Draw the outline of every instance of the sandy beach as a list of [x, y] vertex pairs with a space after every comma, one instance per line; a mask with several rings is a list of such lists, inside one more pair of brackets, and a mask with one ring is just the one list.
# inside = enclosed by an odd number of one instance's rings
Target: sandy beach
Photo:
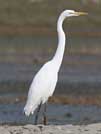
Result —
[[40, 125], [36, 125], [38, 126], [33, 125], [17, 126], [7, 126], [9, 125], [0, 126], [0, 134], [82, 134], [80, 133], [85, 134], [101, 134], [101, 123], [97, 123], [99, 124], [82, 125], [81, 126], [79, 125], [53, 125], [55, 126], [51, 125], [46, 126]]

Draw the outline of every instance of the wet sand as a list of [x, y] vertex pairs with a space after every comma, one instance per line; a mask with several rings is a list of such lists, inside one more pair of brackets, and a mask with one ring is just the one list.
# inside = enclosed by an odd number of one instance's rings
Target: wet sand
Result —
[[18, 126], [10, 126], [4, 125], [6, 126], [0, 126], [0, 134], [34, 134], [32, 133], [37, 134], [58, 134], [56, 133], [61, 134], [80, 134], [78, 133], [82, 134], [80, 133], [85, 134], [101, 134], [101, 123], [96, 124], [98, 123], [94, 124], [86, 125], [79, 126], [81, 125], [61, 125], [63, 126], [59, 125], [60, 126], [56, 125], [52, 126], [54, 125], [45, 126], [41, 125], [36, 126], [32, 125]]

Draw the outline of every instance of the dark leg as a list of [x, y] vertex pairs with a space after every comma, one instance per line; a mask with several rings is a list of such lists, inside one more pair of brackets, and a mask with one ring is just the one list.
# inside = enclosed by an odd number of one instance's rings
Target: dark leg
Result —
[[47, 103], [45, 103], [44, 106], [43, 119], [44, 126], [45, 125], [47, 125], [47, 119], [46, 115], [47, 107]]
[[42, 103], [41, 102], [37, 110], [35, 118], [35, 124], [36, 126], [38, 122], [38, 118], [41, 107]]

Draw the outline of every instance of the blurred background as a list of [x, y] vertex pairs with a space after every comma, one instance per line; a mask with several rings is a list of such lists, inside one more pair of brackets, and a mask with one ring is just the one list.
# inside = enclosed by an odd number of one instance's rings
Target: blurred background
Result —
[[[101, 112], [99, 108], [101, 104], [101, 1], [99, 0], [48, 0], [7, 0], [0, 0], [0, 106], [2, 110], [0, 112], [0, 124], [7, 123], [29, 123], [27, 122], [33, 123], [32, 119], [25, 121], [25, 117], [21, 115], [21, 114], [26, 98], [28, 92], [29, 86], [33, 78], [36, 73], [45, 62], [51, 59], [54, 54], [57, 47], [57, 35], [56, 26], [58, 17], [61, 12], [65, 9], [73, 9], [79, 11], [83, 11], [88, 12], [88, 16], [82, 16], [75, 18], [75, 17], [65, 20], [64, 25], [64, 29], [67, 37], [66, 48], [62, 66], [59, 75], [59, 80], [53, 97], [48, 100], [52, 103], [57, 103], [62, 112], [64, 108], [60, 108], [60, 107], [67, 103], [70, 110], [71, 108], [70, 112], [64, 111], [68, 113], [66, 113], [67, 120], [63, 121], [64, 114], [62, 118], [61, 116], [62, 123], [68, 122], [80, 122], [82, 117], [83, 121], [92, 122], [96, 121], [101, 120], [98, 116]], [[84, 105], [88, 106], [85, 111], [87, 115], [84, 118], [79, 115]], [[69, 106], [73, 105], [74, 106], [79, 105], [78, 116], [73, 117], [71, 113], [72, 112], [76, 113], [74, 109], [78, 107], [69, 107]], [[93, 113], [90, 119], [88, 116], [91, 111], [95, 111], [94, 115], [98, 118], [92, 119]], [[55, 122], [56, 120], [58, 125], [58, 118], [54, 114], [55, 119], [51, 119], [51, 114], [50, 116], [50, 122]], [[20, 119], [14, 117], [18, 116], [21, 116]], [[55, 109], [55, 106], [49, 106], [51, 107]], [[20, 108], [20, 112], [16, 111]], [[95, 113], [99, 111], [99, 114]], [[13, 112], [13, 118], [12, 115], [12, 110]]]

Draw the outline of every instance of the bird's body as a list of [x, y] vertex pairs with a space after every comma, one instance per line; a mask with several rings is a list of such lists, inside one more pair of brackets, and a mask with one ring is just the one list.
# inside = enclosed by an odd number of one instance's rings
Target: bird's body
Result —
[[[63, 22], [66, 17], [77, 16], [81, 15], [85, 15], [87, 13], [80, 12], [76, 12], [73, 10], [64, 10], [60, 15], [57, 24], [58, 40], [58, 46], [55, 54], [53, 58], [45, 64], [43, 66], [39, 71], [34, 78], [30, 87], [28, 95], [27, 102], [24, 108], [24, 112], [28, 117], [31, 114], [33, 114], [36, 108], [42, 104], [46, 103], [49, 97], [52, 96], [56, 86], [58, 78], [58, 73], [61, 66], [61, 65], [63, 58], [65, 47], [65, 34], [62, 27]], [[40, 109], [41, 108], [39, 108], [38, 113]], [[37, 121], [37, 118], [36, 119]]]
[[27, 103], [25, 107], [25, 109], [26, 115], [33, 114], [33, 113], [40, 103], [44, 104], [53, 93], [57, 82], [58, 74], [55, 70], [54, 72], [54, 66], [51, 62], [50, 60], [49, 62], [48, 62], [45, 64], [43, 66], [39, 71], [34, 78], [30, 87], [30, 90], [29, 90]]

